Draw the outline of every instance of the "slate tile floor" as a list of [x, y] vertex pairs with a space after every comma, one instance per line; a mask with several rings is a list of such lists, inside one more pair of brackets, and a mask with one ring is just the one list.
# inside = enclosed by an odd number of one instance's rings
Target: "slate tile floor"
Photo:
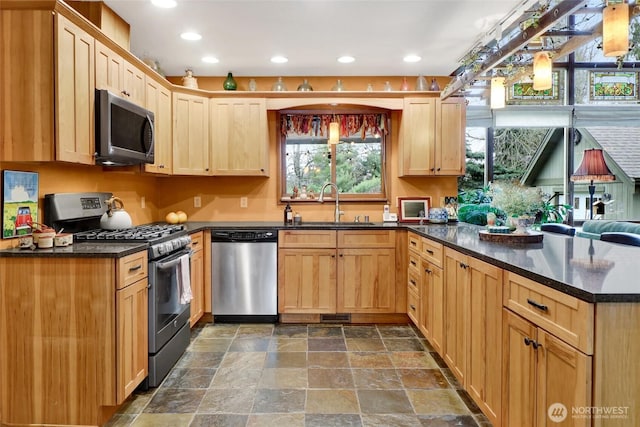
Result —
[[160, 387], [144, 392], [135, 392], [108, 423], [108, 427], [208, 427], [291, 426], [322, 427], [374, 426], [491, 427], [490, 423], [460, 386], [442, 360], [414, 328], [408, 325], [333, 325], [209, 324], [198, 324], [192, 331], [191, 345]]

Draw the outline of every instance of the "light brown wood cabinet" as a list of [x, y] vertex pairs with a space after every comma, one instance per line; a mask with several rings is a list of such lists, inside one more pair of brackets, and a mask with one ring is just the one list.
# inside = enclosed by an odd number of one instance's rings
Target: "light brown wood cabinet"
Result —
[[444, 359], [454, 374], [490, 420], [494, 426], [501, 426], [502, 384], [502, 354], [501, 350], [502, 330], [502, 305], [503, 271], [497, 267], [460, 253], [450, 248], [444, 248], [445, 261], [444, 318]]
[[120, 55], [104, 44], [99, 40], [95, 40], [95, 87], [98, 89], [105, 89], [140, 106], [145, 106], [145, 85], [146, 77], [143, 71], [130, 63]]
[[205, 97], [177, 92], [173, 92], [173, 173], [180, 175], [208, 175], [210, 170], [209, 127], [209, 99]]
[[192, 295], [192, 300], [190, 304], [190, 326], [193, 327], [198, 320], [203, 316], [204, 312], [204, 239], [204, 233], [203, 231], [191, 234], [191, 247], [193, 252], [190, 261], [190, 276]]
[[465, 119], [466, 115], [464, 98], [449, 98], [443, 101], [435, 98], [414, 98], [406, 97], [404, 101], [401, 123], [400, 160], [399, 176], [457, 176], [464, 175], [465, 167], [465, 141], [464, 134], [466, 123]]
[[172, 173], [173, 154], [172, 139], [172, 96], [171, 91], [162, 84], [151, 78], [146, 78], [146, 108], [154, 113], [154, 134], [155, 138], [154, 155], [154, 164], [145, 164], [145, 171], [153, 173], [168, 174]]
[[212, 98], [210, 102], [210, 133], [211, 155], [211, 175], [248, 176], [269, 176], [269, 141], [266, 102], [265, 98]]
[[279, 313], [306, 313], [321, 314], [344, 313], [395, 313], [395, 231], [370, 230], [362, 231], [304, 230], [306, 231], [280, 231], [279, 237], [278, 288]]
[[32, 257], [0, 258], [0, 334], [3, 344], [0, 348], [0, 358], [3, 362], [3, 374], [0, 378], [0, 394], [3, 425], [103, 425], [115, 409], [147, 375], [148, 353], [147, 257], [144, 251], [121, 258], [36, 258]]

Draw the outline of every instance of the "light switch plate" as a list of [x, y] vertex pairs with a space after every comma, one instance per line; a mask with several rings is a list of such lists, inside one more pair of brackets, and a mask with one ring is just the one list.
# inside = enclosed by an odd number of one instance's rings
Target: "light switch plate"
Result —
[[194, 199], [194, 207], [198, 208], [201, 207], [201, 197], [199, 196], [195, 196]]
[[248, 198], [246, 197], [241, 197], [240, 200], [240, 207], [243, 208], [247, 208], [248, 206]]

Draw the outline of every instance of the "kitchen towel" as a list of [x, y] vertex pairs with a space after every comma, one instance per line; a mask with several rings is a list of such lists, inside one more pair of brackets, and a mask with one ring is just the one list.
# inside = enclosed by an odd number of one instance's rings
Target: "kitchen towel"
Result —
[[190, 258], [188, 254], [181, 256], [178, 271], [177, 279], [178, 285], [178, 291], [180, 299], [180, 304], [187, 304], [192, 300], [192, 296], [190, 280]]

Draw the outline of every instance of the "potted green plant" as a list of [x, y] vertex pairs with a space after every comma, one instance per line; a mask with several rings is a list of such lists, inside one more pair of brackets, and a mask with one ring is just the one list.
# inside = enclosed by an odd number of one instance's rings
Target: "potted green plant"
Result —
[[491, 184], [490, 193], [492, 197], [491, 205], [496, 208], [500, 209], [506, 213], [508, 218], [508, 225], [515, 229], [515, 233], [527, 233], [527, 228], [531, 226], [535, 221], [537, 215], [545, 209], [545, 202], [543, 193], [540, 189], [531, 187], [525, 187], [516, 183], [510, 183], [503, 182]]

